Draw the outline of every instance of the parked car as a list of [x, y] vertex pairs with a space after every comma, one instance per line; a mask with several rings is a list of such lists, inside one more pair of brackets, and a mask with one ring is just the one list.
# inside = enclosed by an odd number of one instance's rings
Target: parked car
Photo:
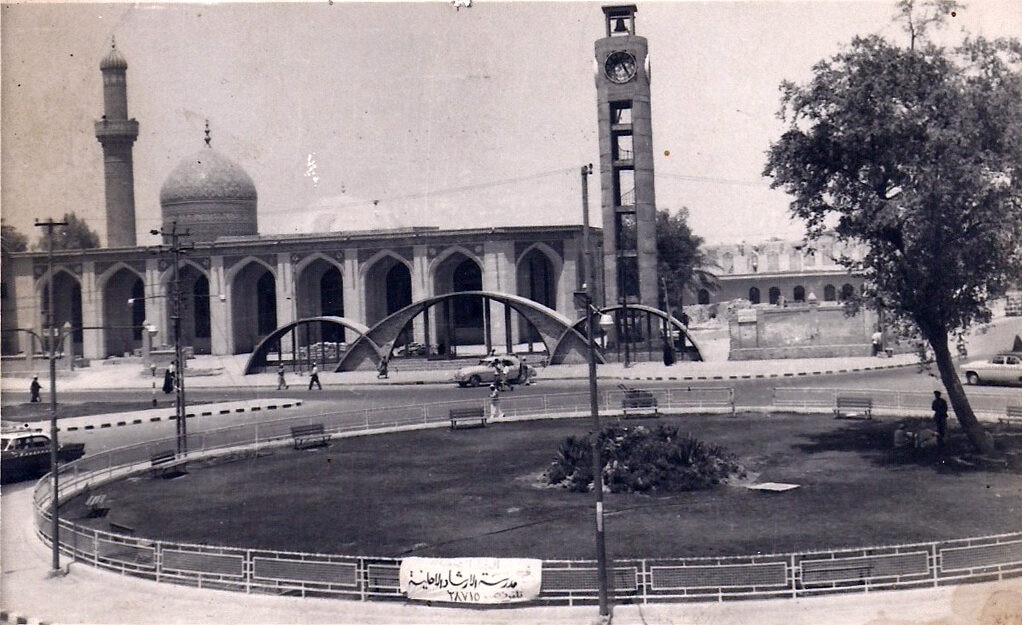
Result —
[[[0, 453], [2, 457], [0, 467], [0, 477], [4, 483], [37, 477], [49, 471], [51, 460], [51, 439], [38, 431], [22, 428], [0, 433]], [[84, 454], [84, 442], [61, 445], [58, 450], [58, 463], [65, 463], [80, 459]]]
[[506, 381], [510, 384], [524, 383], [536, 375], [536, 369], [521, 361], [517, 356], [506, 354], [487, 356], [479, 360], [477, 364], [463, 367], [457, 370], [454, 376], [455, 382], [462, 387], [476, 387], [480, 385], [493, 383], [497, 378], [497, 370], [495, 365], [497, 361], [507, 368], [507, 377]]
[[967, 363], [960, 368], [968, 383], [974, 385], [986, 383], [1022, 384], [1022, 352], [1002, 352], [985, 361], [975, 361]]

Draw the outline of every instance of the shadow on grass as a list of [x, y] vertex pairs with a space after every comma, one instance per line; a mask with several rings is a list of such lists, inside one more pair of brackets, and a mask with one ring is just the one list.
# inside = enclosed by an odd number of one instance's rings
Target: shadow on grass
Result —
[[908, 418], [893, 422], [870, 420], [849, 422], [844, 426], [823, 432], [804, 434], [810, 442], [794, 445], [795, 449], [807, 454], [830, 452], [842, 452], [857, 453], [878, 467], [928, 467], [941, 474], [957, 474], [975, 471], [979, 468], [958, 461], [963, 456], [967, 456], [973, 451], [965, 435], [959, 432], [950, 432], [944, 446], [922, 449], [895, 449], [893, 445], [894, 432], [902, 422], [909, 431], [916, 432], [931, 425], [928, 419]]

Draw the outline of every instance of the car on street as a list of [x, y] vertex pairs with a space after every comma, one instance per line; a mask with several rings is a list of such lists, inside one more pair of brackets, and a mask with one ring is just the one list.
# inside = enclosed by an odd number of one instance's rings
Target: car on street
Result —
[[[4, 483], [37, 477], [49, 471], [51, 462], [51, 438], [38, 431], [24, 428], [0, 432], [0, 477]], [[67, 463], [81, 458], [84, 454], [84, 443], [71, 443], [58, 446], [58, 463]]]
[[504, 355], [490, 355], [479, 360], [477, 364], [462, 367], [455, 372], [454, 381], [461, 387], [476, 387], [482, 384], [490, 384], [497, 380], [497, 363], [507, 369], [506, 381], [510, 384], [524, 383], [536, 376], [536, 370], [515, 355], [506, 354]]
[[980, 360], [967, 363], [960, 368], [968, 384], [975, 385], [987, 383], [1010, 384], [1022, 384], [1022, 352], [1001, 352], [987, 360]]

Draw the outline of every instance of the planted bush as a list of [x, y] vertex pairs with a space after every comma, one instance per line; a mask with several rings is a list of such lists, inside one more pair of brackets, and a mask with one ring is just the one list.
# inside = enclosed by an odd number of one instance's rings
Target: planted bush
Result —
[[[652, 429], [642, 426], [626, 427], [618, 425], [607, 426], [598, 436], [601, 453], [603, 480], [606, 488], [615, 493], [677, 492], [708, 489], [731, 478], [744, 476], [744, 470], [736, 457], [723, 447], [705, 443], [688, 434], [680, 434], [677, 426], [661, 424]], [[549, 484], [561, 486], [573, 492], [589, 492], [593, 482], [591, 433], [585, 436], [569, 436], [560, 443], [555, 458], [545, 475]]]

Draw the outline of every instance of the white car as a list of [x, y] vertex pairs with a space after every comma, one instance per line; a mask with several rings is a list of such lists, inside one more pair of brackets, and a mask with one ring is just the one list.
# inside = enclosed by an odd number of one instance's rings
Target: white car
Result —
[[1022, 352], [1002, 352], [985, 361], [974, 361], [963, 365], [961, 369], [968, 383], [972, 385], [987, 383], [1022, 384]]
[[488, 384], [494, 382], [497, 377], [496, 363], [500, 363], [507, 371], [506, 381], [510, 384], [524, 383], [535, 377], [537, 371], [526, 363], [522, 363], [517, 356], [507, 354], [487, 356], [479, 360], [477, 364], [463, 367], [457, 370], [454, 376], [454, 380], [460, 387], [476, 387], [482, 384]]

